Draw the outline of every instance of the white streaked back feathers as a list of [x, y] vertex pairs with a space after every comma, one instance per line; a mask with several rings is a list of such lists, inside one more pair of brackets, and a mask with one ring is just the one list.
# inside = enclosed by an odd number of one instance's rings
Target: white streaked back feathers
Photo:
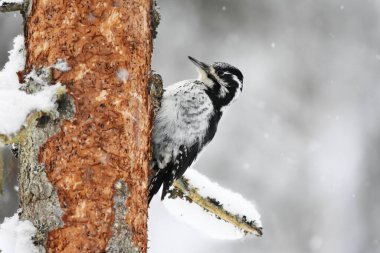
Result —
[[153, 152], [160, 168], [164, 168], [168, 162], [170, 162], [172, 158], [177, 156], [180, 145], [185, 145], [189, 147], [198, 142], [200, 146], [204, 145], [203, 141], [209, 126], [209, 120], [213, 113], [213, 109], [212, 101], [205, 92], [206, 86], [200, 82], [195, 80], [185, 80], [167, 87], [163, 95], [161, 107], [156, 116], [155, 121], [155, 127], [153, 131]]

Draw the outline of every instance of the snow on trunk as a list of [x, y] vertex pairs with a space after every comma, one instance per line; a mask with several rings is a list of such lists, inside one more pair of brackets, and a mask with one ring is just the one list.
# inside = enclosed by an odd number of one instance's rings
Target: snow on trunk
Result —
[[40, 251], [34, 246], [32, 238], [35, 234], [37, 230], [30, 221], [26, 220], [27, 221], [21, 221], [17, 213], [9, 218], [5, 218], [4, 222], [0, 226], [0, 253], [37, 253]]
[[53, 109], [55, 109], [56, 95], [59, 89], [62, 88], [61, 84], [49, 85], [47, 83], [43, 84], [44, 81], [40, 80], [34, 71], [26, 77], [32, 80], [41, 82], [42, 87], [39, 91], [32, 94], [29, 94], [23, 90], [19, 90], [22, 86], [19, 82], [17, 72], [24, 70], [25, 62], [24, 37], [21, 34], [14, 38], [14, 45], [12, 50], [10, 51], [9, 60], [5, 65], [2, 71], [0, 71], [0, 134], [8, 135], [16, 133], [24, 124], [28, 115], [34, 111], [42, 111], [47, 112]]

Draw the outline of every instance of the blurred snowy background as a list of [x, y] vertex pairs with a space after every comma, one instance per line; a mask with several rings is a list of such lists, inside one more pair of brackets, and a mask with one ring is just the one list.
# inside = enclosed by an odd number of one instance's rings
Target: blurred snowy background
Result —
[[[211, 239], [171, 216], [160, 201], [155, 197], [150, 210], [149, 231], [151, 253], [193, 253], [226, 252], [253, 253], [288, 253], [322, 252], [327, 253], [375, 253], [380, 252], [380, 67], [380, 0], [318, 0], [265, 0], [159, 0], [162, 18], [155, 44], [153, 68], [162, 75], [165, 85], [184, 79], [197, 77], [193, 65], [187, 58], [187, 54], [206, 62], [226, 61], [241, 69], [245, 77], [243, 93], [237, 102], [225, 113], [214, 141], [208, 147], [195, 167], [209, 178], [255, 202], [262, 216], [265, 235], [261, 238], [250, 237], [235, 241], [226, 241]], [[20, 15], [2, 14], [0, 18], [0, 68], [4, 65], [13, 37], [22, 32]], [[11, 173], [8, 177], [6, 191], [0, 198], [0, 223], [4, 216], [11, 216], [17, 207], [14, 188], [15, 176]], [[15, 166], [9, 151], [4, 149], [0, 161], [0, 166]]]

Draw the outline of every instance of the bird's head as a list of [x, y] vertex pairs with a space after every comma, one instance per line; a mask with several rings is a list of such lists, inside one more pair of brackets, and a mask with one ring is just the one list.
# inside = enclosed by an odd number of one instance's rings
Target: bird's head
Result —
[[228, 105], [232, 102], [238, 97], [242, 90], [243, 86], [243, 76], [240, 70], [233, 66], [227, 63], [220, 62], [216, 62], [210, 65], [203, 62], [197, 60], [189, 56], [189, 58], [197, 67], [199, 74], [199, 80], [204, 83], [207, 87], [210, 95], [214, 101], [221, 107]]

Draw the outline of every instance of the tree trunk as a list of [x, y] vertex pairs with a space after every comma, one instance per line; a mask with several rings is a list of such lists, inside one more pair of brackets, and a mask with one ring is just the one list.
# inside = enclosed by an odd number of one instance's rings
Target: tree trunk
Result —
[[26, 70], [45, 68], [53, 65], [60, 59], [65, 60], [71, 69], [65, 73], [57, 70], [52, 71], [52, 80], [66, 85], [67, 95], [62, 96], [58, 103], [58, 118], [47, 115], [38, 118], [26, 133], [26, 137], [21, 146], [20, 157], [20, 199], [22, 211], [22, 218], [31, 220], [38, 229], [35, 239], [40, 248], [52, 252], [147, 252], [147, 189], [150, 155], [150, 143], [152, 123], [152, 109], [148, 87], [152, 49], [152, 37], [151, 20], [152, 0], [79, 1], [34, 0], [29, 14], [26, 18], [26, 47], [27, 55]]

